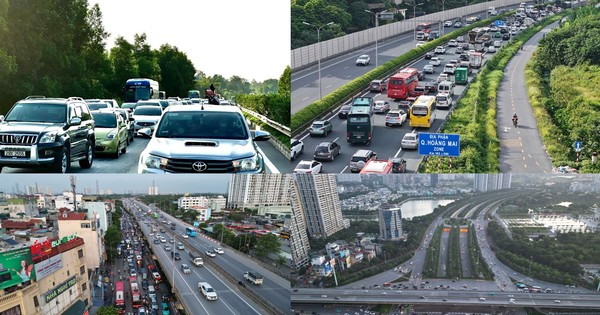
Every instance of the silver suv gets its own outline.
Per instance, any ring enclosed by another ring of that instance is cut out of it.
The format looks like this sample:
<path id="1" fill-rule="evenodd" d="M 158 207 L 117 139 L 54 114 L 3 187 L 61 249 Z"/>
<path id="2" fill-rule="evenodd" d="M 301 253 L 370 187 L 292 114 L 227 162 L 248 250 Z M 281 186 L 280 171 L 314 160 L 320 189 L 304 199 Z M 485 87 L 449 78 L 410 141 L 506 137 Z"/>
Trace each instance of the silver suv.
<path id="1" fill-rule="evenodd" d="M 377 158 L 377 154 L 374 151 L 361 149 L 355 152 L 352 157 L 350 163 L 350 169 L 352 173 L 356 172 L 360 172 L 362 170 L 366 163 Z"/>
<path id="2" fill-rule="evenodd" d="M 172 105 L 166 108 L 153 134 L 149 128 L 140 130 L 139 134 L 152 137 L 147 146 L 140 156 L 138 166 L 138 173 L 263 173 L 265 169 L 263 156 L 258 152 L 255 141 L 267 141 L 271 135 L 267 132 L 250 130 L 239 108 L 235 106 L 207 105 Z"/>

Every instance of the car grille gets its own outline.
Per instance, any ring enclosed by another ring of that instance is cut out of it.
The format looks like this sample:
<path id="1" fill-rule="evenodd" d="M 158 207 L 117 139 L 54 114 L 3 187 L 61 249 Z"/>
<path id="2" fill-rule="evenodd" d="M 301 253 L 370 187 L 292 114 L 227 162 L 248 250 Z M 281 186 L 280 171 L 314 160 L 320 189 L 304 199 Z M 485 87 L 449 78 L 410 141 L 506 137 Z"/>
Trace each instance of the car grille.
<path id="1" fill-rule="evenodd" d="M 208 160 L 186 159 L 169 159 L 167 165 L 166 171 L 170 172 L 183 173 L 230 173 L 234 172 L 233 162 L 229 160 L 230 161 L 214 161 Z M 193 169 L 193 164 L 197 162 L 202 162 L 206 164 L 206 170 L 200 172 Z"/>
<path id="2" fill-rule="evenodd" d="M 26 134 L 0 134 L 0 144 L 12 144 L 31 145 L 36 143 L 37 141 L 38 135 Z"/>
<path id="3" fill-rule="evenodd" d="M 155 122 L 138 122 L 136 123 L 140 126 L 150 126 L 155 125 Z"/>

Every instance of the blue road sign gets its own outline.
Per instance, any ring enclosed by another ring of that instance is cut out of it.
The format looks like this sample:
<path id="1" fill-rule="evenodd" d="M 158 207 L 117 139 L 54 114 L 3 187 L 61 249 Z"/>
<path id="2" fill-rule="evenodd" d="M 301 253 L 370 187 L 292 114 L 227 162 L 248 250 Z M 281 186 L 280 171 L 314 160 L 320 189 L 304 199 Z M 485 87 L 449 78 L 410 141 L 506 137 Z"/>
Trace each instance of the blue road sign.
<path id="1" fill-rule="evenodd" d="M 423 155 L 444 156 L 458 157 L 460 154 L 460 136 L 457 134 L 447 134 L 425 133 L 419 133 L 419 140 L 418 148 L 419 154 Z"/>
<path id="2" fill-rule="evenodd" d="M 576 141 L 574 145 L 576 150 L 581 150 L 582 148 L 582 143 L 578 141 Z"/>
<path id="3" fill-rule="evenodd" d="M 501 27 L 506 25 L 505 24 L 503 20 L 496 20 L 492 23 L 497 27 Z"/>

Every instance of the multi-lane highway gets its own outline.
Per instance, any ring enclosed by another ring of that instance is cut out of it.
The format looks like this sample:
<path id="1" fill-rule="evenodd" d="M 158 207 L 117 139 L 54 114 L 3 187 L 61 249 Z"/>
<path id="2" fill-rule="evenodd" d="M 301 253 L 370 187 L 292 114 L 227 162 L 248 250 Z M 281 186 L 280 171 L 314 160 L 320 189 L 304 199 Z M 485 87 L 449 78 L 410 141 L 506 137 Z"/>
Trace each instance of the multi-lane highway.
<path id="1" fill-rule="evenodd" d="M 206 267 L 194 267 L 189 260 L 188 247 L 182 255 L 182 261 L 175 261 L 175 281 L 176 287 L 193 287 L 197 293 L 197 282 L 207 280 L 219 293 L 221 299 L 221 292 L 229 291 L 236 294 L 230 297 L 228 292 L 224 297 L 234 300 L 232 304 L 226 305 L 233 310 L 232 314 L 265 314 L 266 312 L 260 304 L 252 303 L 252 299 L 244 295 L 245 290 L 251 290 L 266 303 L 277 310 L 277 314 L 289 310 L 290 306 L 289 298 L 290 294 L 290 287 L 289 278 L 282 277 L 264 268 L 252 259 L 222 245 L 200 233 L 196 237 L 182 238 L 185 233 L 185 229 L 188 225 L 173 217 L 157 209 L 153 206 L 148 206 L 138 201 L 131 201 L 146 214 L 150 209 L 154 212 L 158 211 L 164 216 L 161 220 L 169 220 L 176 223 L 176 230 L 171 230 L 168 226 L 164 225 L 166 233 L 171 238 L 175 238 L 176 242 L 181 241 L 188 246 L 192 246 L 198 252 L 203 253 L 207 250 L 217 247 L 225 248 L 224 254 L 211 258 L 205 255 L 202 256 Z M 262 285 L 254 286 L 248 283 L 244 289 L 235 282 L 224 281 L 227 277 L 217 274 L 210 264 L 216 264 L 233 278 L 237 280 L 243 280 L 243 273 L 250 270 L 256 271 L 262 274 L 265 278 Z M 186 263 L 192 267 L 192 275 L 196 272 L 199 277 L 191 277 L 182 273 L 180 269 L 181 263 Z M 164 256 L 168 261 L 167 265 L 172 267 L 173 261 L 170 256 Z M 179 279 L 186 279 L 184 283 L 179 283 Z M 207 275 L 204 269 L 209 270 L 211 275 Z M 148 234 L 148 226 L 143 228 Z M 165 273 L 173 272 L 166 268 Z M 201 294 L 197 299 L 204 300 Z M 162 247 L 159 252 L 164 251 Z M 181 275 L 181 278 L 176 275 Z"/>
<path id="2" fill-rule="evenodd" d="M 415 131 L 420 132 L 433 132 L 438 130 L 453 108 L 436 110 L 436 118 L 431 128 L 427 129 L 421 128 L 416 129 L 410 127 L 408 121 L 401 127 L 385 127 L 385 114 L 374 114 L 373 141 L 368 145 L 349 145 L 346 140 L 346 120 L 333 115 L 327 118 L 332 122 L 333 128 L 331 133 L 327 137 L 304 135 L 300 138 L 304 143 L 304 153 L 297 158 L 297 160 L 311 160 L 316 146 L 322 141 L 330 141 L 335 140 L 342 147 L 340 155 L 331 162 L 323 162 L 322 173 L 350 173 L 349 163 L 352 156 L 358 149 L 366 149 L 374 151 L 380 159 L 387 159 L 391 157 L 401 157 L 407 161 L 407 172 L 416 172 L 422 158 L 416 150 L 407 150 L 400 147 L 401 140 L 406 133 Z M 435 73 L 425 75 L 424 82 L 437 81 L 437 77 L 442 73 L 444 65 L 453 59 L 459 59 L 459 55 L 455 53 L 455 47 L 447 47 L 445 54 L 436 55 L 442 59 L 442 64 L 435 67 Z M 371 97 L 374 101 L 381 100 L 388 101 L 392 109 L 398 108 L 400 102 L 395 102 L 387 97 L 387 92 L 382 93 L 367 92 L 361 96 Z M 466 86 L 457 84 L 454 89 L 453 103 L 455 104 L 459 97 L 464 93 Z M 421 70 L 431 61 L 425 59 L 420 59 L 409 66 Z M 468 80 L 472 81 L 478 70 L 474 69 Z M 409 45 L 406 50 L 412 48 L 412 42 L 401 44 L 402 47 Z M 483 59 L 488 60 L 492 55 L 485 53 Z M 353 63 L 347 67 L 358 68 Z"/>
<path id="3" fill-rule="evenodd" d="M 78 163 L 72 163 L 71 172 L 84 174 L 87 173 L 138 173 L 138 162 L 141 152 L 145 149 L 149 139 L 140 137 L 136 137 L 134 141 L 127 147 L 127 152 L 116 159 L 107 155 L 97 154 L 95 159 L 91 168 L 87 169 L 79 167 Z M 266 173 L 288 173 L 290 168 L 289 159 L 286 157 L 268 141 L 257 142 L 259 150 L 265 158 Z M 21 173 L 44 172 L 48 172 L 48 170 L 39 169 L 14 168 L 4 167 L 1 173 Z"/>

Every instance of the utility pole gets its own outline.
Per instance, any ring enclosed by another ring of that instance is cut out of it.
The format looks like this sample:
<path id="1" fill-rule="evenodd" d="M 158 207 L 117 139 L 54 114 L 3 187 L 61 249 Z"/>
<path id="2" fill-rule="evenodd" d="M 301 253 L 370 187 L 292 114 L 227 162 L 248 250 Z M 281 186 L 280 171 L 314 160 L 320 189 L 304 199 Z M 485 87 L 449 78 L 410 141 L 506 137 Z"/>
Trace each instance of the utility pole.
<path id="1" fill-rule="evenodd" d="M 77 210 L 77 206 L 76 189 L 76 181 L 74 176 L 72 175 L 69 176 L 69 177 L 73 195 L 74 210 L 72 211 L 76 212 Z"/>

